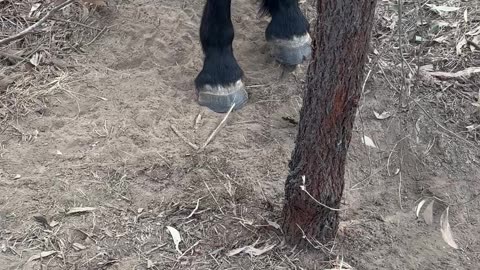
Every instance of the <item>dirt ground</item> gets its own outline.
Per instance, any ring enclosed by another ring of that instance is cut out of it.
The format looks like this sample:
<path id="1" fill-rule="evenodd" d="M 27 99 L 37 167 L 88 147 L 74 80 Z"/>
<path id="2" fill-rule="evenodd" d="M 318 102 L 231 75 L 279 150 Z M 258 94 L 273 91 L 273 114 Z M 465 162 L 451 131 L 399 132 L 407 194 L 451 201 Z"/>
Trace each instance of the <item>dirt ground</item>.
<path id="1" fill-rule="evenodd" d="M 478 78 L 435 82 L 410 79 L 402 83 L 399 64 L 393 56 L 398 49 L 392 40 L 396 33 L 387 27 L 394 13 L 389 2 L 380 1 L 366 76 L 367 80 L 348 158 L 341 229 L 336 241 L 308 252 L 284 245 L 278 225 L 280 221 L 287 166 L 294 143 L 297 126 L 283 118 L 298 118 L 306 66 L 282 77 L 282 68 L 269 57 L 264 38 L 268 18 L 258 18 L 255 1 L 234 1 L 232 9 L 236 35 L 234 43 L 235 54 L 245 73 L 250 100 L 245 108 L 230 115 L 226 124 L 202 153 L 197 154 L 173 129 L 184 135 L 189 142 L 201 146 L 224 117 L 199 106 L 194 102 L 193 80 L 202 67 L 202 54 L 198 39 L 198 29 L 204 1 L 138 0 L 109 3 L 100 20 L 111 28 L 81 53 L 72 55 L 69 61 L 75 68 L 63 73 L 55 85 L 57 93 L 45 99 L 46 108 L 8 122 L 0 136 L 0 269 L 326 269 L 338 267 L 340 259 L 357 269 L 478 269 L 480 265 L 480 202 L 477 198 L 480 188 L 480 129 L 467 130 L 466 126 L 480 123 L 480 109 L 472 105 L 480 88 Z M 433 64 L 436 70 L 456 71 L 469 66 L 480 66 L 480 51 L 465 51 L 468 57 L 438 54 L 440 44 L 425 48 L 409 44 L 422 57 L 423 63 L 407 61 L 411 66 Z M 414 214 L 419 199 L 436 196 L 449 206 L 449 221 L 458 249 L 450 248 L 442 238 L 437 214 L 431 226 Z M 259 248 L 275 246 L 258 257 L 243 253 L 231 255 L 230 250 L 254 244 Z M 177 229 L 182 239 L 177 252 L 166 225 Z M 314 16 L 313 0 L 301 5 L 310 19 Z M 377 148 L 367 146 L 361 142 L 364 135 L 372 139 Z M 389 112 L 389 118 L 379 120 L 373 112 Z M 94 207 L 78 213 L 68 213 L 78 207 Z M 480 16 L 469 25 L 473 28 L 480 23 Z"/>

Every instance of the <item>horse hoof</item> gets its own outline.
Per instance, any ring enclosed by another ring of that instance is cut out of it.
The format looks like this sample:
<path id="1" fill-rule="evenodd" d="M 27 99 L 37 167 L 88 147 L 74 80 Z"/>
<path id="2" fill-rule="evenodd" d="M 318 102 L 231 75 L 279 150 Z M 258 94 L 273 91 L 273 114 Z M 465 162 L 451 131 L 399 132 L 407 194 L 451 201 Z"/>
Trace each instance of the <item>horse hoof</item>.
<path id="1" fill-rule="evenodd" d="M 298 65 L 311 58 L 312 51 L 311 44 L 311 38 L 307 32 L 304 36 L 294 37 L 290 40 L 280 39 L 272 39 L 268 41 L 273 56 L 276 60 L 282 64 L 289 66 L 294 66 Z"/>
<path id="2" fill-rule="evenodd" d="M 242 108 L 246 103 L 248 99 L 248 95 L 245 89 L 245 87 L 242 81 L 238 79 L 238 81 L 229 85 L 204 85 L 197 89 L 197 100 L 199 105 L 207 107 L 213 111 L 219 113 L 224 113 L 228 111 L 235 102 L 233 110 L 237 110 Z"/>

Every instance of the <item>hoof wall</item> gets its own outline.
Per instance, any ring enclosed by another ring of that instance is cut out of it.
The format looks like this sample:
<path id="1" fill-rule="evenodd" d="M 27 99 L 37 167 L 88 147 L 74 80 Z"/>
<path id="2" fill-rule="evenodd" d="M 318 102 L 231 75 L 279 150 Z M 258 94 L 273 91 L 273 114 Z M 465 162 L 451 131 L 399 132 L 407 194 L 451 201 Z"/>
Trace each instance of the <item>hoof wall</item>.
<path id="1" fill-rule="evenodd" d="M 295 66 L 301 64 L 305 61 L 310 59 L 312 53 L 311 42 L 311 38 L 309 34 L 305 34 L 305 35 L 288 40 L 273 39 L 268 42 L 271 49 L 271 53 L 276 60 L 282 64 L 289 66 Z"/>
<path id="2" fill-rule="evenodd" d="M 242 108 L 246 103 L 248 99 L 248 95 L 245 89 L 243 82 L 239 79 L 237 82 L 230 85 L 214 85 L 216 86 L 209 85 L 205 85 L 197 89 L 197 97 L 199 105 L 207 107 L 213 111 L 219 113 L 224 113 L 228 111 L 231 107 L 234 102 L 235 104 L 233 110 L 237 110 Z"/>

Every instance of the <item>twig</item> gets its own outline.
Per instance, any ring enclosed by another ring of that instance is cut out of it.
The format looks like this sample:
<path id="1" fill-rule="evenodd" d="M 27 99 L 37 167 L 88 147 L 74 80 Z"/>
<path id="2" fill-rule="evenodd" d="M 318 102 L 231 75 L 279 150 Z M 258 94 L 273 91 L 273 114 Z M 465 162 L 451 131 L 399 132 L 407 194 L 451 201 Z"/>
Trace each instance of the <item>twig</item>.
<path id="1" fill-rule="evenodd" d="M 11 42 L 21 38 L 29 33 L 35 28 L 39 26 L 49 18 L 54 13 L 60 9 L 74 2 L 76 0 L 68 0 L 63 3 L 53 8 L 43 17 L 38 21 L 32 25 L 20 32 L 16 34 L 1 40 L 0 41 L 0 45 L 3 45 Z"/>
<path id="2" fill-rule="evenodd" d="M 224 214 L 224 213 L 219 204 L 217 200 L 213 194 L 210 188 L 206 182 L 204 181 L 203 181 L 209 192 L 212 197 L 217 205 L 218 208 L 221 213 Z"/>
<path id="3" fill-rule="evenodd" d="M 196 150 L 199 150 L 199 147 L 195 144 L 194 144 L 189 141 L 188 140 L 184 135 L 180 133 L 174 125 L 169 126 L 171 127 L 171 128 L 178 137 L 180 137 L 183 141 Z"/>
<path id="4" fill-rule="evenodd" d="M 198 199 L 196 205 L 196 206 L 192 212 L 185 218 L 183 219 L 188 219 L 194 215 L 198 209 L 199 207 L 200 200 L 204 198 L 205 197 L 202 197 Z"/>
<path id="5" fill-rule="evenodd" d="M 390 162 L 392 155 L 399 143 L 403 141 L 405 139 L 409 137 L 409 135 L 407 135 L 401 139 L 400 140 L 396 142 L 394 146 L 390 152 L 390 153 L 387 160 L 387 172 L 388 176 L 392 176 L 392 175 L 389 168 L 390 166 Z"/>
<path id="6" fill-rule="evenodd" d="M 96 40 L 104 33 L 107 28 L 106 26 L 98 33 L 97 34 L 91 41 L 86 44 L 85 43 L 85 47 L 90 45 Z"/>
<path id="7" fill-rule="evenodd" d="M 168 244 L 164 244 L 157 246 L 151 249 L 144 253 L 147 255 L 149 255 L 153 252 L 167 245 Z"/>
<path id="8" fill-rule="evenodd" d="M 179 259 L 181 258 L 188 252 L 191 250 L 201 242 L 201 240 L 199 240 L 196 242 L 184 252 L 177 258 L 177 261 L 181 260 Z"/>
<path id="9" fill-rule="evenodd" d="M 207 139 L 200 149 L 199 152 L 203 151 L 205 148 L 211 141 L 219 131 L 223 125 L 226 121 L 233 109 L 235 105 L 235 103 L 233 103 L 228 111 L 225 116 L 216 128 Z"/>
<path id="10" fill-rule="evenodd" d="M 359 186 L 359 185 L 364 183 L 366 181 L 370 179 L 375 175 L 381 172 L 384 168 L 385 167 L 380 167 L 380 168 L 371 173 L 370 175 L 366 177 L 362 180 L 353 185 L 350 189 L 350 190 L 354 191 L 352 190 L 357 190 L 357 186 Z M 360 189 L 359 187 L 358 189 Z"/>
<path id="11" fill-rule="evenodd" d="M 480 67 L 470 67 L 463 70 L 456 72 L 445 72 L 439 71 L 425 72 L 429 75 L 442 79 L 448 79 L 463 78 L 467 78 L 477 73 L 480 73 Z"/>
<path id="12" fill-rule="evenodd" d="M 306 179 L 305 175 L 302 175 L 302 183 L 303 183 L 300 187 L 302 191 L 303 191 L 312 199 L 318 204 L 332 211 L 344 211 L 347 209 L 339 209 L 330 207 L 320 202 L 316 199 L 306 190 L 306 186 L 305 181 L 306 183 Z"/>

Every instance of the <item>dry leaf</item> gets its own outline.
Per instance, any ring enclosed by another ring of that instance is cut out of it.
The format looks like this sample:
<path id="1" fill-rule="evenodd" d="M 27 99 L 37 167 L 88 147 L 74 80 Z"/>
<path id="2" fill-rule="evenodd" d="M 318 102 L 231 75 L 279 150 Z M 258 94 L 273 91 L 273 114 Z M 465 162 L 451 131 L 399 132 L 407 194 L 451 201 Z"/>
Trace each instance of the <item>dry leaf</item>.
<path id="1" fill-rule="evenodd" d="M 417 204 L 416 211 L 416 216 L 419 217 L 419 213 L 420 213 L 422 207 L 428 199 L 423 199 Z"/>
<path id="2" fill-rule="evenodd" d="M 377 147 L 371 138 L 365 135 L 362 139 L 362 142 L 366 145 L 374 148 L 378 148 Z"/>
<path id="3" fill-rule="evenodd" d="M 53 228 L 54 227 L 58 225 L 60 223 L 54 220 L 52 220 L 49 224 L 49 226 Z"/>
<path id="4" fill-rule="evenodd" d="M 72 245 L 74 249 L 79 250 L 83 250 L 87 248 L 83 245 L 79 243 L 73 243 Z"/>
<path id="5" fill-rule="evenodd" d="M 75 208 L 71 208 L 66 214 L 66 215 L 70 215 L 80 213 L 91 212 L 97 209 L 93 207 L 73 207 Z"/>
<path id="6" fill-rule="evenodd" d="M 227 256 L 233 256 L 243 252 L 248 254 L 252 256 L 259 256 L 269 251 L 275 247 L 275 244 L 271 245 L 266 245 L 265 247 L 261 248 L 258 249 L 250 245 L 235 249 L 234 249 L 227 253 Z"/>
<path id="7" fill-rule="evenodd" d="M 16 174 L 13 179 L 16 180 L 21 178 L 21 175 L 20 174 Z"/>
<path id="8" fill-rule="evenodd" d="M 470 132 L 472 132 L 477 129 L 480 129 L 480 124 L 477 125 L 473 124 L 474 125 L 470 125 L 465 128 Z M 478 104 L 478 107 L 480 107 L 480 104 Z"/>
<path id="9" fill-rule="evenodd" d="M 41 6 L 41 3 L 35 3 L 37 4 L 33 4 L 30 11 L 28 15 L 28 17 L 32 17 L 33 13 Z"/>
<path id="10" fill-rule="evenodd" d="M 172 237 L 174 242 L 175 248 L 181 255 L 182 253 L 179 248 L 179 244 L 182 240 L 180 234 L 177 229 L 174 228 L 170 226 L 166 226 L 170 233 Z"/>
<path id="11" fill-rule="evenodd" d="M 433 210 L 434 200 L 432 200 L 427 206 L 424 211 L 423 213 L 423 217 L 425 221 L 428 225 L 432 225 L 433 221 Z"/>
<path id="12" fill-rule="evenodd" d="M 376 118 L 380 120 L 383 120 L 388 118 L 391 117 L 391 113 L 387 111 L 380 113 L 379 113 L 375 111 L 373 111 Z"/>
<path id="13" fill-rule="evenodd" d="M 426 6 L 430 7 L 431 10 L 436 12 L 441 15 L 446 12 L 452 12 L 457 11 L 461 8 L 459 7 L 455 7 L 443 6 L 439 6 L 432 4 L 426 4 Z"/>
<path id="14" fill-rule="evenodd" d="M 458 43 L 456 46 L 456 51 L 457 55 L 461 55 L 462 53 L 462 49 L 467 43 L 467 41 L 465 37 L 462 37 L 462 38 Z"/>
<path id="15" fill-rule="evenodd" d="M 28 262 L 30 262 L 34 260 L 39 260 L 37 259 L 48 257 L 57 253 L 57 251 L 45 251 L 43 252 L 42 252 L 38 254 L 31 256 L 28 260 Z"/>
<path id="16" fill-rule="evenodd" d="M 449 223 L 448 218 L 448 212 L 449 208 L 448 206 L 442 214 L 440 220 L 440 222 L 442 237 L 446 243 L 455 249 L 458 249 L 458 247 L 453 238 L 453 237 Z"/>
<path id="17" fill-rule="evenodd" d="M 36 67 L 40 64 L 41 60 L 42 57 L 40 53 L 36 52 L 38 53 L 36 53 L 31 57 L 29 61 L 32 65 Z"/>

